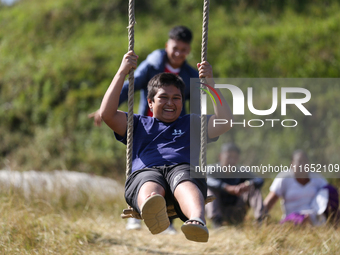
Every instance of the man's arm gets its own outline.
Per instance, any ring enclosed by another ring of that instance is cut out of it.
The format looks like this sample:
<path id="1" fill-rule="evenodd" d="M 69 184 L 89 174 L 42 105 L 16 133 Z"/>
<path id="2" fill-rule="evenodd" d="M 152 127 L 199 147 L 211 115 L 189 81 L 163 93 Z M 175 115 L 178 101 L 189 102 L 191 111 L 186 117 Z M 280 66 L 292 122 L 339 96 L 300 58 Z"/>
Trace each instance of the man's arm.
<path id="1" fill-rule="evenodd" d="M 102 126 L 101 125 L 102 120 L 100 114 L 100 109 L 98 109 L 98 110 L 89 114 L 88 113 L 88 118 L 93 118 L 94 120 L 94 125 L 98 127 Z"/>
<path id="2" fill-rule="evenodd" d="M 130 51 L 124 55 L 121 65 L 105 94 L 101 104 L 100 111 L 100 115 L 103 121 L 114 131 L 121 136 L 125 136 L 127 125 L 127 120 L 126 115 L 123 111 L 118 111 L 118 106 L 120 93 L 126 76 L 133 67 L 134 70 L 137 66 L 137 60 L 138 56 L 132 51 Z"/>
<path id="3" fill-rule="evenodd" d="M 225 184 L 222 180 L 215 178 L 207 178 L 207 184 L 210 189 L 212 189 L 225 192 L 231 195 L 235 195 L 237 196 L 241 195 L 244 191 L 241 191 L 239 187 L 239 185 L 230 185 L 226 183 Z"/>
<path id="4" fill-rule="evenodd" d="M 264 208 L 266 213 L 268 213 L 272 208 L 278 200 L 279 198 L 279 196 L 275 194 L 275 193 L 271 191 L 267 196 L 264 201 Z"/>
<path id="5" fill-rule="evenodd" d="M 264 179 L 255 175 L 256 174 L 250 173 L 245 173 L 247 176 L 243 178 L 242 177 L 242 182 L 248 183 L 248 185 L 252 185 L 257 189 L 261 188 L 262 187 L 264 183 Z"/>
<path id="6" fill-rule="evenodd" d="M 255 188 L 258 189 L 262 187 L 264 183 L 264 182 L 263 178 L 257 177 L 256 178 L 249 180 L 249 181 L 253 183 Z"/>
<path id="7" fill-rule="evenodd" d="M 215 178 L 208 177 L 207 180 L 207 186 L 212 189 L 219 190 L 221 191 L 224 190 L 224 186 L 222 180 Z"/>
<path id="8" fill-rule="evenodd" d="M 138 67 L 135 71 L 134 74 L 134 91 L 137 91 L 146 88 L 148 83 L 148 74 L 147 76 L 148 69 L 148 64 L 146 60 L 144 60 Z M 128 100 L 128 92 L 129 82 L 128 80 L 124 82 L 120 95 L 119 100 L 119 105 Z"/>

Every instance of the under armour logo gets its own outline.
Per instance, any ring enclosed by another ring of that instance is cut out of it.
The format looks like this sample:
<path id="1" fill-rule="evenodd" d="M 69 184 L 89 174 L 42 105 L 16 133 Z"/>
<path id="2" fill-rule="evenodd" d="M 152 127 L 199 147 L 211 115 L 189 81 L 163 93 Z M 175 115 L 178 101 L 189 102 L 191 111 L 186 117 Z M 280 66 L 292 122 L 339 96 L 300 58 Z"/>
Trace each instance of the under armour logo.
<path id="1" fill-rule="evenodd" d="M 181 173 L 177 175 L 174 179 L 174 187 L 176 184 L 184 174 L 185 173 Z"/>
<path id="2" fill-rule="evenodd" d="M 178 129 L 180 130 L 174 129 L 174 133 L 173 131 L 172 135 L 180 135 L 184 134 L 184 131 L 183 133 L 181 129 Z"/>

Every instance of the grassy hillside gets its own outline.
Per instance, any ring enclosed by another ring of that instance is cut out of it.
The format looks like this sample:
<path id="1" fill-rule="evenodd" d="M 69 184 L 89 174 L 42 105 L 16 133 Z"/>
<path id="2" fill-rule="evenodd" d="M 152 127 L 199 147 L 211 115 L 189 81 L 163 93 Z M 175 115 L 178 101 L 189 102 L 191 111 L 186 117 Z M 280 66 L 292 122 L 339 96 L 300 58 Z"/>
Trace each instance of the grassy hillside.
<path id="1" fill-rule="evenodd" d="M 251 214 L 243 226 L 226 226 L 217 230 L 212 230 L 208 221 L 210 236 L 208 243 L 198 243 L 187 241 L 180 230 L 181 222 L 177 219 L 173 222 L 178 232 L 176 235 L 151 235 L 143 223 L 141 231 L 125 231 L 125 221 L 119 218 L 120 211 L 125 205 L 120 199 L 102 204 L 94 200 L 89 200 L 74 207 L 65 207 L 60 204 L 38 199 L 31 201 L 25 201 L 22 196 L 15 194 L 8 195 L 0 194 L 1 207 L 0 253 L 7 254 L 132 254 L 244 254 L 337 254 L 339 250 L 340 236 L 338 230 L 328 226 L 315 228 L 309 227 L 297 227 L 287 224 L 283 225 L 275 224 L 276 218 L 262 226 L 252 225 Z"/>
<path id="2" fill-rule="evenodd" d="M 53 1 L 23 0 L 11 6 L 0 5 L 0 152 L 0 168 L 45 170 L 66 169 L 106 175 L 119 175 L 124 172 L 124 146 L 114 141 L 112 132 L 104 125 L 98 129 L 86 115 L 99 107 L 102 97 L 120 63 L 121 58 L 127 50 L 127 1 L 119 0 L 103 1 L 77 0 L 73 1 L 65 0 Z M 325 4 L 312 1 L 272 1 L 232 1 L 228 2 L 216 0 L 211 2 L 209 30 L 208 60 L 214 66 L 214 74 L 218 77 L 310 77 L 338 77 L 340 68 L 340 22 L 338 1 L 329 1 Z M 154 49 L 164 47 L 168 31 L 173 25 L 184 24 L 194 31 L 194 40 L 188 61 L 193 65 L 200 60 L 201 27 L 202 23 L 202 3 L 198 1 L 136 1 L 135 50 L 142 60 Z M 273 147 L 284 150 L 278 157 L 290 155 L 292 149 L 299 147 L 310 149 L 324 162 L 339 160 L 337 150 L 339 146 L 337 113 L 333 112 L 336 106 L 338 90 L 334 90 L 329 100 L 326 96 L 318 100 L 331 102 L 323 111 L 328 113 L 327 126 L 318 133 L 314 131 L 323 120 L 322 114 L 311 129 L 309 123 L 304 123 L 297 132 L 305 135 L 288 140 L 279 132 L 270 133 L 267 137 L 275 137 L 271 147 L 261 147 L 263 155 L 270 155 Z M 231 133 L 225 138 L 239 143 L 245 152 L 255 154 L 253 145 L 260 144 L 263 138 L 245 130 L 239 134 Z M 315 143 L 305 143 L 311 136 L 324 136 L 324 129 L 327 133 L 318 150 L 323 153 L 315 153 Z M 255 137 L 249 145 L 243 143 L 250 137 Z"/>

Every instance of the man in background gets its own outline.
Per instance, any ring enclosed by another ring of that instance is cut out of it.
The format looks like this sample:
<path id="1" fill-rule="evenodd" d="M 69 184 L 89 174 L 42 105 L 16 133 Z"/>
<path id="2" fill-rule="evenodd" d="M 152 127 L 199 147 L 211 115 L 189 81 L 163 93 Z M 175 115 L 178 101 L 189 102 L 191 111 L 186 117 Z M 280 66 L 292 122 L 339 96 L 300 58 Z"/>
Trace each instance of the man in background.
<path id="1" fill-rule="evenodd" d="M 231 172 L 226 171 L 217 175 L 210 174 L 207 179 L 208 189 L 208 195 L 214 195 L 217 199 L 206 205 L 207 217 L 211 219 L 214 227 L 215 228 L 222 226 L 224 222 L 234 225 L 242 223 L 249 209 L 252 208 L 255 220 L 261 221 L 264 215 L 263 201 L 260 189 L 264 183 L 263 179 L 248 173 L 244 174 L 230 171 Z M 240 149 L 233 143 L 222 144 L 218 166 L 225 167 L 225 169 L 230 169 L 233 167 L 239 169 L 237 165 L 240 154 Z"/>
<path id="2" fill-rule="evenodd" d="M 152 113 L 149 108 L 147 101 L 147 85 L 150 79 L 157 74 L 164 72 L 177 74 L 182 78 L 186 86 L 185 91 L 184 103 L 191 97 L 197 99 L 191 101 L 191 105 L 192 113 L 200 113 L 200 108 L 199 103 L 200 93 L 199 89 L 195 90 L 194 95 L 190 95 L 190 78 L 198 78 L 198 71 L 187 63 L 186 59 L 191 50 L 191 44 L 193 36 L 191 31 L 186 26 L 176 26 L 170 30 L 168 35 L 169 37 L 165 45 L 165 49 L 158 49 L 149 54 L 145 60 L 140 63 L 134 73 L 135 80 L 134 83 L 134 87 L 135 91 L 140 90 L 140 97 L 138 114 L 148 116 L 152 116 Z M 125 80 L 119 100 L 119 104 L 120 104 L 128 100 L 128 88 L 129 82 Z M 94 118 L 94 122 L 96 126 L 100 126 L 102 121 L 97 110 L 96 112 L 89 114 L 89 118 Z M 186 110 L 183 106 L 182 116 L 186 114 Z"/>

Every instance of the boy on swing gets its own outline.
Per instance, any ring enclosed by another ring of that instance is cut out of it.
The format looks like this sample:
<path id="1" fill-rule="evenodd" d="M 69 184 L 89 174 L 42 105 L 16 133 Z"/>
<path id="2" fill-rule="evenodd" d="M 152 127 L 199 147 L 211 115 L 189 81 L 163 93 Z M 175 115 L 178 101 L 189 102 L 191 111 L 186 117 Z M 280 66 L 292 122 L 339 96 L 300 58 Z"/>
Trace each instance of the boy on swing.
<path id="1" fill-rule="evenodd" d="M 162 73 L 153 77 L 148 83 L 148 102 L 150 109 L 153 113 L 153 117 L 134 115 L 132 170 L 125 184 L 125 198 L 128 204 L 140 213 L 151 233 L 158 234 L 165 230 L 170 225 L 166 208 L 167 204 L 173 204 L 178 216 L 185 222 L 181 228 L 187 239 L 199 242 L 208 242 L 209 234 L 205 221 L 204 204 L 207 193 L 207 185 L 204 178 L 194 178 L 190 177 L 190 137 L 190 125 L 200 126 L 200 117 L 196 115 L 187 115 L 180 117 L 183 105 L 185 86 L 181 78 L 174 74 L 168 73 Z M 103 120 L 115 133 L 116 139 L 126 144 L 127 128 L 127 113 L 118 110 L 119 97 L 126 76 L 130 70 L 136 68 L 138 56 L 132 51 L 128 51 L 124 56 L 120 67 L 104 96 L 100 109 L 100 113 Z M 228 124 L 214 126 L 213 119 L 232 119 L 232 114 L 229 107 L 222 95 L 218 90 L 222 103 L 214 106 L 215 115 L 207 116 L 207 142 L 217 140 L 219 135 L 223 134 L 231 128 Z M 197 64 L 200 78 L 213 78 L 212 66 L 207 61 Z M 194 147 L 197 162 L 195 162 L 198 166 L 199 150 L 199 139 L 195 139 L 197 143 Z"/>

